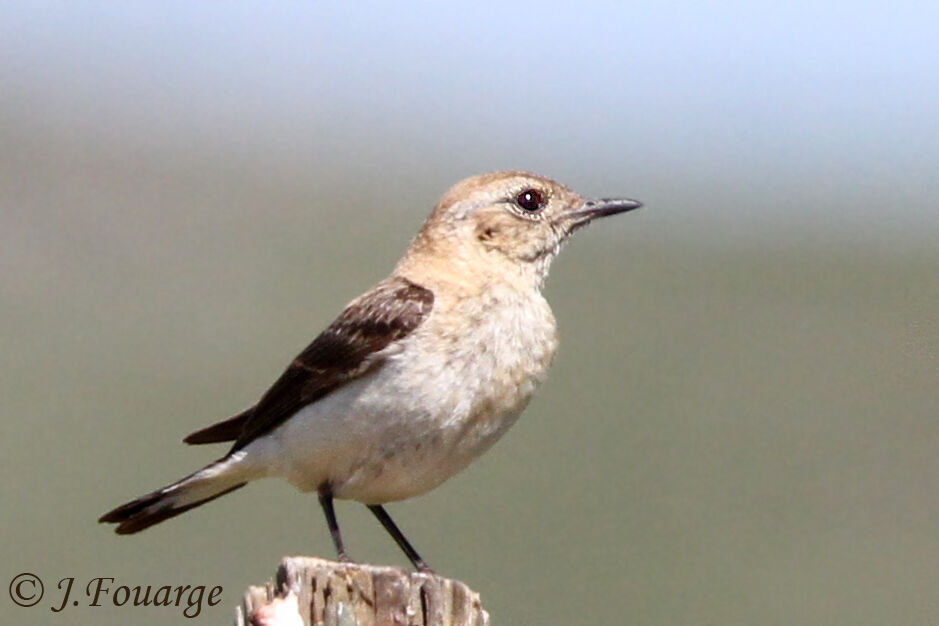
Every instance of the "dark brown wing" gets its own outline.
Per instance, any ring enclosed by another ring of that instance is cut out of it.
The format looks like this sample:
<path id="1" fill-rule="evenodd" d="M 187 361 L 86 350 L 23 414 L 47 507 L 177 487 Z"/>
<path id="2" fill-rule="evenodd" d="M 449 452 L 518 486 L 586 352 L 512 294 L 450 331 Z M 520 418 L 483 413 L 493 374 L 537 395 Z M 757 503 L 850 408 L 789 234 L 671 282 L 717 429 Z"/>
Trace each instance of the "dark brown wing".
<path id="1" fill-rule="evenodd" d="M 251 441 L 275 428 L 303 407 L 321 398 L 350 380 L 363 374 L 380 363 L 375 354 L 411 333 L 432 311 L 434 297 L 431 291 L 403 278 L 394 278 L 383 282 L 351 303 L 329 327 L 325 330 L 301 353 L 254 407 L 234 417 L 191 434 L 183 441 L 196 444 L 235 440 L 233 451 L 243 447 Z"/>
<path id="2" fill-rule="evenodd" d="M 183 442 L 194 445 L 216 443 L 236 440 L 240 435 L 243 429 L 245 423 L 250 417 L 255 407 L 252 407 L 239 414 L 226 420 L 216 423 L 192 433 L 185 437 Z"/>

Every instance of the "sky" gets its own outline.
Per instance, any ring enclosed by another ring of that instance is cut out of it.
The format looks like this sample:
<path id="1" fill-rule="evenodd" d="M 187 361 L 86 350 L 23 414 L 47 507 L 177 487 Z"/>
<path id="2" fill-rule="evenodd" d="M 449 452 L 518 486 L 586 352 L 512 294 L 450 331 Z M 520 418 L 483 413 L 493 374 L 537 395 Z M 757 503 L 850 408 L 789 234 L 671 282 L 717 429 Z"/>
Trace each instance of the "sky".
<path id="1" fill-rule="evenodd" d="M 870 217 L 884 222 L 881 229 L 914 239 L 935 222 L 939 133 L 934 113 L 939 100 L 939 48 L 933 39 L 939 11 L 935 4 L 862 2 L 596 3 L 557 6 L 543 3 L 413 3 L 390 7 L 382 3 L 53 3 L 7 2 L 3 11 L 0 69 L 4 117 L 16 128 L 26 123 L 54 134 L 89 133 L 137 143 L 140 150 L 225 150 L 243 159 L 280 158 L 309 166 L 311 175 L 381 171 L 407 185 L 438 171 L 446 184 L 467 174 L 504 167 L 543 170 L 596 183 L 615 176 L 632 187 L 665 188 L 709 212 L 746 222 L 753 211 L 775 215 L 766 222 L 809 220 L 870 235 Z"/>

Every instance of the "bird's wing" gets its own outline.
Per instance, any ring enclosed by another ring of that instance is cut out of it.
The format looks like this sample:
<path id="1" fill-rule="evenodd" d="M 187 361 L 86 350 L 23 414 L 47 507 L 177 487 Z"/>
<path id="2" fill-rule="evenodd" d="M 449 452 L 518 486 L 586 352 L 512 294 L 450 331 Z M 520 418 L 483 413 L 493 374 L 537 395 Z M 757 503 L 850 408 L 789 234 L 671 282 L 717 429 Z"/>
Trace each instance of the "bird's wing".
<path id="1" fill-rule="evenodd" d="M 191 434 L 184 441 L 195 444 L 235 440 L 232 451 L 239 449 L 278 426 L 303 407 L 319 399 L 351 380 L 380 365 L 383 350 L 413 332 L 431 312 L 434 299 L 433 292 L 403 278 L 393 278 L 385 281 L 352 302 L 329 327 L 320 334 L 292 363 L 255 406 L 234 417 Z"/>

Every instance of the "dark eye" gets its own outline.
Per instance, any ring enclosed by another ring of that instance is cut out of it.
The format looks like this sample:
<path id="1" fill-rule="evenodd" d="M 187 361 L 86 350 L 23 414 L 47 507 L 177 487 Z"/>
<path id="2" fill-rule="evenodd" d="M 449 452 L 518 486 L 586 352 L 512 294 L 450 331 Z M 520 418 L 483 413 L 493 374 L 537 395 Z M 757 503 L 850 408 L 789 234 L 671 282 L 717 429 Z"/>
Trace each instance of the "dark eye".
<path id="1" fill-rule="evenodd" d="M 519 194 L 516 198 L 516 202 L 524 211 L 533 212 L 540 210 L 544 204 L 544 198 L 542 193 L 535 189 L 527 189 Z"/>

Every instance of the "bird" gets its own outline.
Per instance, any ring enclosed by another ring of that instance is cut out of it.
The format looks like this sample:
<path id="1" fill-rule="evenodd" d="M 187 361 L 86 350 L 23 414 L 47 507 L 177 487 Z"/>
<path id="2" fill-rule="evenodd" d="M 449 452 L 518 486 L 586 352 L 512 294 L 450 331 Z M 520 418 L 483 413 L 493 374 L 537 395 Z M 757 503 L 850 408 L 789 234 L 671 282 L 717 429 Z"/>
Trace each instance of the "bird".
<path id="1" fill-rule="evenodd" d="M 513 425 L 545 377 L 559 343 L 556 320 L 542 290 L 552 262 L 571 235 L 597 219 L 641 208 L 640 201 L 622 198 L 585 199 L 566 186 L 545 177 L 522 171 L 501 171 L 469 177 L 446 191 L 390 275 L 352 302 L 290 364 L 257 403 L 239 414 L 189 434 L 183 441 L 194 445 L 232 442 L 228 453 L 185 478 L 119 506 L 100 517 L 99 522 L 116 524 L 117 534 L 133 534 L 232 492 L 259 478 L 282 477 L 304 493 L 317 493 L 339 561 L 351 562 L 335 515 L 334 498 L 363 502 L 419 571 L 432 571 L 383 507 L 427 492 L 462 470 L 492 446 Z"/>

